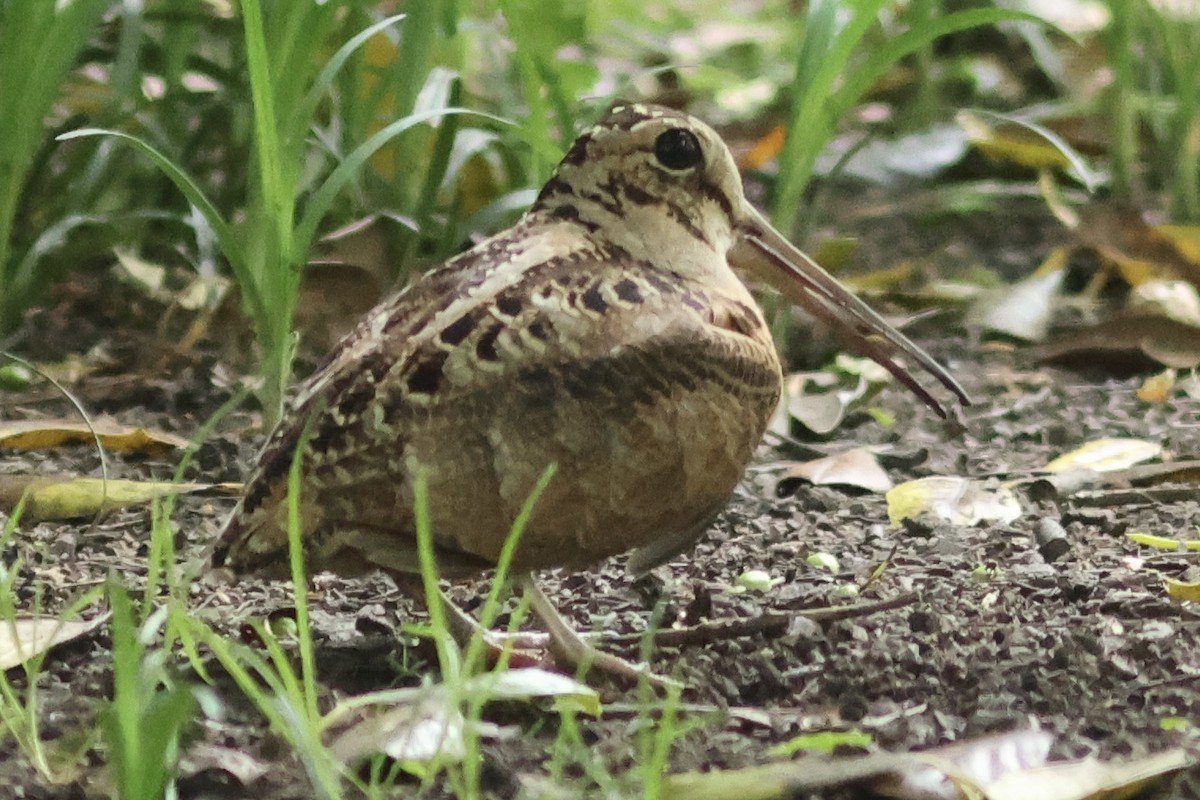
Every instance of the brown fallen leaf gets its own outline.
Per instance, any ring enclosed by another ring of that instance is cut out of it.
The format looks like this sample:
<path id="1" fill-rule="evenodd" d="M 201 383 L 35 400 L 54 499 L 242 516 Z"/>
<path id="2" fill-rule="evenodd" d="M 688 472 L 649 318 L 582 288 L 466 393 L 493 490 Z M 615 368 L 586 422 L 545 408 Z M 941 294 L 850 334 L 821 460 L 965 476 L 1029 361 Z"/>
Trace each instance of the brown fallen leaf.
<path id="1" fill-rule="evenodd" d="M 383 283 L 368 269 L 351 262 L 313 262 L 304 269 L 296 308 L 295 325 L 305 338 L 306 343 L 311 339 L 315 348 L 325 349 L 333 346 L 382 297 Z"/>
<path id="2" fill-rule="evenodd" d="M 1142 369 L 1155 361 L 1164 366 L 1187 370 L 1200 365 L 1200 329 L 1166 317 L 1129 312 L 1121 312 L 1102 322 L 1065 333 L 1043 344 L 1029 348 L 1028 352 L 1039 361 L 1102 366 L 1115 370 Z"/>
<path id="3" fill-rule="evenodd" d="M 775 159 L 782 150 L 786 137 L 786 128 L 781 125 L 777 125 L 756 141 L 751 149 L 739 159 L 739 167 L 744 170 L 755 170 Z"/>
<path id="4" fill-rule="evenodd" d="M 1164 229 L 1153 226 L 1145 221 L 1137 210 L 1126 206 L 1098 203 L 1090 206 L 1083 212 L 1077 234 L 1083 244 L 1093 249 L 1112 266 L 1125 282 L 1132 286 L 1154 279 L 1181 279 L 1200 286 L 1200 263 L 1192 257 L 1193 251 L 1186 243 L 1186 236 L 1177 229 Z"/>
<path id="5" fill-rule="evenodd" d="M 1031 497 L 1036 500 L 1072 499 L 1085 494 L 1100 499 L 1112 486 L 1121 489 L 1131 487 L 1157 487 L 1166 484 L 1200 484 L 1200 459 L 1140 465 L 1104 472 L 1083 468 L 1048 474 L 1028 482 L 1027 487 Z M 1190 492 L 1195 492 L 1194 486 L 1172 487 L 1185 496 Z M 1114 503 L 1122 492 L 1111 496 Z M 1126 493 L 1136 499 L 1137 492 Z M 1150 495 L 1145 495 L 1140 502 L 1145 501 Z"/>
<path id="6" fill-rule="evenodd" d="M 206 490 L 215 490 L 221 493 L 236 493 L 240 487 L 236 484 L 207 484 L 124 480 L 74 477 L 54 477 L 23 474 L 0 475 L 0 511 L 12 513 L 22 498 L 26 499 L 21 520 L 28 522 L 63 519 L 87 518 L 121 507 L 146 503 L 171 494 L 191 493 Z"/>
<path id="7" fill-rule="evenodd" d="M 101 417 L 92 421 L 92 428 L 77 420 L 29 420 L 0 422 L 0 447 L 27 450 L 44 449 L 76 444 L 90 445 L 94 444 L 93 431 L 105 448 L 115 452 L 144 454 L 150 456 L 163 456 L 175 449 L 186 447 L 189 443 L 187 439 L 168 433 L 137 426 L 126 426 L 109 417 Z"/>
<path id="8" fill-rule="evenodd" d="M 1200 460 L 1188 460 L 1154 464 L 1144 464 L 1108 473 L 1104 476 L 1109 485 L 1120 485 L 1142 487 L 1156 486 L 1171 483 L 1200 483 Z"/>

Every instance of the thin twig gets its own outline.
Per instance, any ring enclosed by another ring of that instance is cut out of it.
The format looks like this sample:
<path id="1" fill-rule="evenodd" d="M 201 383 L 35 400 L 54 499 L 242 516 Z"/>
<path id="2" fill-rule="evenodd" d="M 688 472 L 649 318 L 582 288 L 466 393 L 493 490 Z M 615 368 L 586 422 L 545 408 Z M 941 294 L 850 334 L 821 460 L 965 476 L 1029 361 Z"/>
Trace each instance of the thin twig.
<path id="1" fill-rule="evenodd" d="M 910 605 L 918 599 L 916 593 L 906 593 L 886 600 L 820 609 L 799 610 L 786 612 L 768 611 L 755 617 L 715 620 L 687 628 L 656 631 L 653 637 L 655 645 L 659 647 L 675 647 L 707 644 L 716 641 L 758 634 L 772 635 L 784 632 L 792 621 L 798 618 L 805 618 L 820 623 L 855 618 Z M 645 634 L 601 635 L 601 641 L 607 645 L 637 645 Z"/>

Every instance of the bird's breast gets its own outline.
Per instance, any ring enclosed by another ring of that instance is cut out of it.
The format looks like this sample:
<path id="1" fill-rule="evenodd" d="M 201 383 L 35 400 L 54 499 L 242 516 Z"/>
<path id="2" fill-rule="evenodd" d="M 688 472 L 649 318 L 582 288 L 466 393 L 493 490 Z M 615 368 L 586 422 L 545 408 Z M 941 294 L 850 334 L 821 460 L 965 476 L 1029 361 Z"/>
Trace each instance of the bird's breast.
<path id="1" fill-rule="evenodd" d="M 544 471 L 552 464 L 557 472 L 536 504 L 518 551 L 517 568 L 581 566 L 696 526 L 717 511 L 730 496 L 762 436 L 780 393 L 779 364 L 769 340 L 721 334 L 647 351 L 632 345 L 615 348 L 609 357 L 578 362 L 559 369 L 539 368 L 517 376 L 492 401 L 480 401 L 469 425 L 464 419 L 458 440 L 473 440 L 474 463 L 461 465 L 475 487 L 484 487 L 471 513 L 451 499 L 464 493 L 449 484 L 456 469 L 437 470 L 447 481 L 441 502 L 434 496 L 437 529 L 449 546 L 492 561 L 499 556 L 505 533 Z M 439 461 L 437 436 L 423 443 L 410 442 L 415 461 Z"/>

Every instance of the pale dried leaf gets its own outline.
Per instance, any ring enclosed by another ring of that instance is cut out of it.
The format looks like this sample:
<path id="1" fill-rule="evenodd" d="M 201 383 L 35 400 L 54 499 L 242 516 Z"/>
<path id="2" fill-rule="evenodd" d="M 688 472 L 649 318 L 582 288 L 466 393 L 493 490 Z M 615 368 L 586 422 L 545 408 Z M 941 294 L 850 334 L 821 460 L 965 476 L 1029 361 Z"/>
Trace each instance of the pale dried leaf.
<path id="1" fill-rule="evenodd" d="M 110 615 L 106 613 L 89 620 L 65 620 L 43 616 L 19 616 L 10 620 L 0 620 L 0 670 L 7 670 L 20 665 L 32 658 L 47 652 L 55 646 L 82 638 L 106 622 Z"/>
<path id="2" fill-rule="evenodd" d="M 241 750 L 213 745 L 207 742 L 202 741 L 195 744 L 181 759 L 179 771 L 180 777 L 190 778 L 207 771 L 221 771 L 231 776 L 243 787 L 248 787 L 271 772 L 268 764 Z"/>
<path id="3" fill-rule="evenodd" d="M 1053 460 L 1043 468 L 1046 472 L 1059 473 L 1079 469 L 1088 469 L 1098 472 L 1110 472 L 1127 468 L 1137 464 L 1161 456 L 1162 446 L 1156 442 L 1127 438 L 1106 438 L 1089 442 L 1080 447 Z"/>
<path id="4" fill-rule="evenodd" d="M 905 519 L 936 523 L 947 522 L 956 525 L 969 526 L 984 522 L 1010 523 L 1021 516 L 1021 507 L 1013 493 L 1006 487 L 987 488 L 983 484 L 963 478 L 944 476 L 934 476 L 901 483 L 886 493 L 889 518 L 894 525 L 898 525 Z"/>
<path id="5" fill-rule="evenodd" d="M 954 743 L 913 754 L 903 765 L 875 781 L 872 788 L 881 795 L 904 800 L 955 800 L 963 796 L 954 780 L 965 780 L 978 787 L 983 787 L 1007 775 L 1044 766 L 1054 739 L 1050 733 L 1035 729 L 1023 729 Z"/>
<path id="6" fill-rule="evenodd" d="M 1043 274 L 1036 273 L 1031 277 L 1005 288 L 987 292 L 974 303 L 967 317 L 968 324 L 985 330 L 1002 334 L 1026 341 L 1040 341 L 1045 337 L 1055 309 L 1055 303 L 1066 272 L 1060 269 Z"/>
<path id="7" fill-rule="evenodd" d="M 140 289 L 149 297 L 158 297 L 163 292 L 166 280 L 166 270 L 164 266 L 147 261 L 126 248 L 118 248 L 114 251 L 118 261 L 116 273 L 128 283 Z"/>
<path id="8" fill-rule="evenodd" d="M 551 699 L 570 702 L 578 711 L 597 717 L 601 714 L 600 698 L 596 690 L 567 675 L 538 668 L 523 668 L 479 675 L 467 683 L 469 690 L 482 692 L 488 699 L 509 700 Z"/>
<path id="9" fill-rule="evenodd" d="M 854 405 L 868 394 L 872 384 L 861 376 L 850 387 L 817 391 L 831 385 L 837 387 L 838 377 L 829 373 L 798 373 L 787 377 L 786 407 L 790 416 L 815 434 L 822 435 L 835 430 Z"/>
<path id="10" fill-rule="evenodd" d="M 1131 289 L 1127 305 L 1130 309 L 1143 313 L 1164 317 L 1195 327 L 1200 327 L 1200 296 L 1195 285 L 1182 280 L 1163 280 L 1158 279 L 1145 281 Z"/>
<path id="11" fill-rule="evenodd" d="M 933 176 L 958 163 L 968 151 L 967 132 L 959 125 L 943 124 L 915 133 L 909 134 L 890 140 L 875 139 L 858 149 L 844 166 L 845 174 L 877 184 L 888 185 L 899 179 L 926 178 Z"/>
<path id="12" fill-rule="evenodd" d="M 465 733 L 469 724 L 444 687 L 439 685 L 418 690 L 386 691 L 353 698 L 328 716 L 327 721 L 337 719 L 339 732 L 331 738 L 330 749 L 343 763 L 354 763 L 376 753 L 383 753 L 397 760 L 425 762 L 438 758 L 461 759 L 466 752 Z M 479 693 L 485 701 L 551 699 L 570 704 L 576 710 L 596 716 L 600 713 L 599 696 L 595 690 L 567 676 L 535 668 L 480 674 L 461 686 L 463 694 Z M 475 721 L 476 735 L 494 738 L 501 734 L 496 725 Z M 354 720 L 349 723 L 341 722 L 348 716 Z"/>
<path id="13" fill-rule="evenodd" d="M 874 492 L 885 492 L 893 487 L 892 481 L 872 453 L 863 448 L 854 448 L 841 453 L 810 461 L 792 465 L 783 472 L 779 479 L 804 479 L 816 485 L 838 485 L 855 487 Z"/>
<path id="14" fill-rule="evenodd" d="M 438 757 L 460 760 L 465 753 L 464 731 L 465 720 L 458 708 L 453 705 L 441 686 L 412 696 L 409 702 L 396 703 L 380 713 L 365 713 L 361 719 L 340 732 L 329 745 L 330 751 L 343 763 L 351 764 L 381 752 L 397 760 L 426 762 Z"/>
<path id="15" fill-rule="evenodd" d="M 1104 762 L 1094 759 L 1049 764 L 1042 767 L 1005 775 L 985 787 L 988 800 L 1095 800 L 1116 800 L 1131 797 L 1139 790 L 1160 779 L 1190 766 L 1193 762 L 1183 750 L 1175 749 L 1134 760 Z"/>

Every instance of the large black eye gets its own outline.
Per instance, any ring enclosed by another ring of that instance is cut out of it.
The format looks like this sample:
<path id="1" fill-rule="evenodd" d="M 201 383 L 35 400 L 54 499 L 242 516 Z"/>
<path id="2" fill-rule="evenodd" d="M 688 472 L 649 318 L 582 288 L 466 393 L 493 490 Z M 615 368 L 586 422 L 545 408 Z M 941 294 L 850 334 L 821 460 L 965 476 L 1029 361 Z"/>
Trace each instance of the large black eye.
<path id="1" fill-rule="evenodd" d="M 668 169 L 677 170 L 684 170 L 699 166 L 703 163 L 704 157 L 699 140 L 692 131 L 682 128 L 673 128 L 659 135 L 655 142 L 655 154 L 659 162 Z"/>

